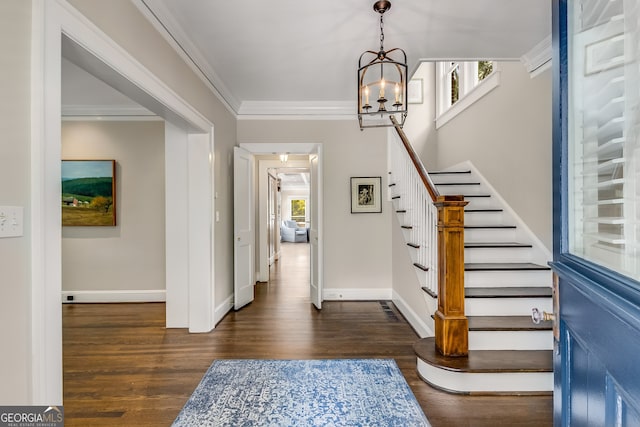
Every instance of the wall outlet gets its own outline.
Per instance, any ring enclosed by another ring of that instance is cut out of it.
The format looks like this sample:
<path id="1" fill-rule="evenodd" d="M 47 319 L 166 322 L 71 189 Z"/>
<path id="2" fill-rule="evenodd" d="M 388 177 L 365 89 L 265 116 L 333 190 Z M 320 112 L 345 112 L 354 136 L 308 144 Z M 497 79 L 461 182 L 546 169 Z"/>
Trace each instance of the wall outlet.
<path id="1" fill-rule="evenodd" d="M 23 236 L 23 207 L 15 206 L 0 206 L 0 238 Z"/>

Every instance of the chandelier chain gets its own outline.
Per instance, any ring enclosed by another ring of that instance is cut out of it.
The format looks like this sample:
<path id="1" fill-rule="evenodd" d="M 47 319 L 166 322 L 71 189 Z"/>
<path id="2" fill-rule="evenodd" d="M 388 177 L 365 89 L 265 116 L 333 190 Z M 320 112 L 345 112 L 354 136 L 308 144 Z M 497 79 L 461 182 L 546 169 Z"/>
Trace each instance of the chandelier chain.
<path id="1" fill-rule="evenodd" d="M 384 27 L 383 16 L 381 13 L 380 18 L 380 51 L 384 51 L 383 45 L 384 39 Z"/>

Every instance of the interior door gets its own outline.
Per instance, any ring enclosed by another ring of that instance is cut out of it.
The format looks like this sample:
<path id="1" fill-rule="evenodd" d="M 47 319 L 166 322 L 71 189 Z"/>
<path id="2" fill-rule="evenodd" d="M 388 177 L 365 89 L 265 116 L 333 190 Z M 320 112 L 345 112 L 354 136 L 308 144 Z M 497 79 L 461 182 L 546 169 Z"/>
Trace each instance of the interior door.
<path id="1" fill-rule="evenodd" d="M 323 194 L 322 190 L 321 147 L 318 146 L 315 152 L 310 155 L 310 226 L 309 234 L 310 246 L 310 299 L 316 308 L 321 309 L 322 305 L 323 273 L 323 251 L 322 228 L 322 206 Z"/>
<path id="2" fill-rule="evenodd" d="M 269 173 L 268 176 L 268 229 L 267 233 L 268 239 L 269 267 L 275 262 L 276 254 L 276 243 L 277 239 L 276 232 L 276 209 L 277 187 L 277 178 Z"/>
<path id="3" fill-rule="evenodd" d="M 254 196 L 253 186 L 254 180 L 254 156 L 246 150 L 239 147 L 234 147 L 234 309 L 237 310 L 254 300 L 255 242 L 255 229 Z"/>

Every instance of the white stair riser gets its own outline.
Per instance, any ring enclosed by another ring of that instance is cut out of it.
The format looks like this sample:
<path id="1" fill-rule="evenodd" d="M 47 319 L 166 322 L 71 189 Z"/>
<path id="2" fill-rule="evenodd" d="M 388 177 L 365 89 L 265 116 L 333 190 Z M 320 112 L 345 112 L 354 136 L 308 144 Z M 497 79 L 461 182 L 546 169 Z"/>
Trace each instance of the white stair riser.
<path id="1" fill-rule="evenodd" d="M 438 185 L 437 183 L 451 183 L 472 182 L 476 182 L 471 173 L 461 173 L 457 174 L 434 174 L 430 175 L 432 181 Z"/>
<path id="2" fill-rule="evenodd" d="M 524 316 L 531 315 L 532 308 L 537 308 L 542 311 L 552 312 L 552 298 L 548 297 L 533 298 L 465 298 L 465 315 L 470 316 Z"/>
<path id="3" fill-rule="evenodd" d="M 464 200 L 468 202 L 464 209 L 482 209 L 499 208 L 499 206 L 496 206 L 495 202 L 492 197 L 471 197 Z"/>
<path id="4" fill-rule="evenodd" d="M 539 331 L 469 331 L 469 350 L 553 350 L 553 338 L 551 330 L 541 330 Z"/>
<path id="5" fill-rule="evenodd" d="M 552 282 L 552 274 L 550 270 L 514 270 L 512 271 L 465 271 L 465 287 L 503 287 L 526 286 L 551 286 Z"/>
<path id="6" fill-rule="evenodd" d="M 513 242 L 516 238 L 516 232 L 514 228 L 465 228 L 464 233 L 464 242 Z"/>
<path id="7" fill-rule="evenodd" d="M 464 219 L 466 225 L 501 225 L 503 218 L 503 212 L 465 212 Z"/>
<path id="8" fill-rule="evenodd" d="M 439 388 L 451 391 L 466 392 L 544 392 L 553 390 L 553 372 L 515 373 L 462 373 L 438 368 L 428 364 L 422 360 L 418 358 L 417 366 L 419 375 L 427 382 Z"/>
<path id="9" fill-rule="evenodd" d="M 488 194 L 483 189 L 481 185 L 436 185 L 438 190 L 441 195 L 458 195 L 481 194 Z"/>
<path id="10" fill-rule="evenodd" d="M 465 263 L 480 263 L 503 262 L 516 262 L 521 263 L 526 262 L 530 262 L 531 258 L 532 248 L 465 248 L 464 256 Z"/>

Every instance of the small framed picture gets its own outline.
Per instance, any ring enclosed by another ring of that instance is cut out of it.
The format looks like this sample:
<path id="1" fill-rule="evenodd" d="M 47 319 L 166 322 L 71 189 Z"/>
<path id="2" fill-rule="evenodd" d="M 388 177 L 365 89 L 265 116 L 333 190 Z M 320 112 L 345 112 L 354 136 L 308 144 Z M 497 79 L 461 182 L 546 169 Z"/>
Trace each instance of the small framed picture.
<path id="1" fill-rule="evenodd" d="M 351 177 L 351 213 L 378 213 L 382 212 L 381 193 L 381 177 Z"/>
<path id="2" fill-rule="evenodd" d="M 407 100 L 409 104 L 419 104 L 423 103 L 423 79 L 413 79 L 409 81 L 407 89 L 408 92 L 407 96 Z"/>
<path id="3" fill-rule="evenodd" d="M 62 226 L 116 226 L 116 160 L 62 160 L 61 172 L 62 182 L 61 204 L 62 208 Z"/>

